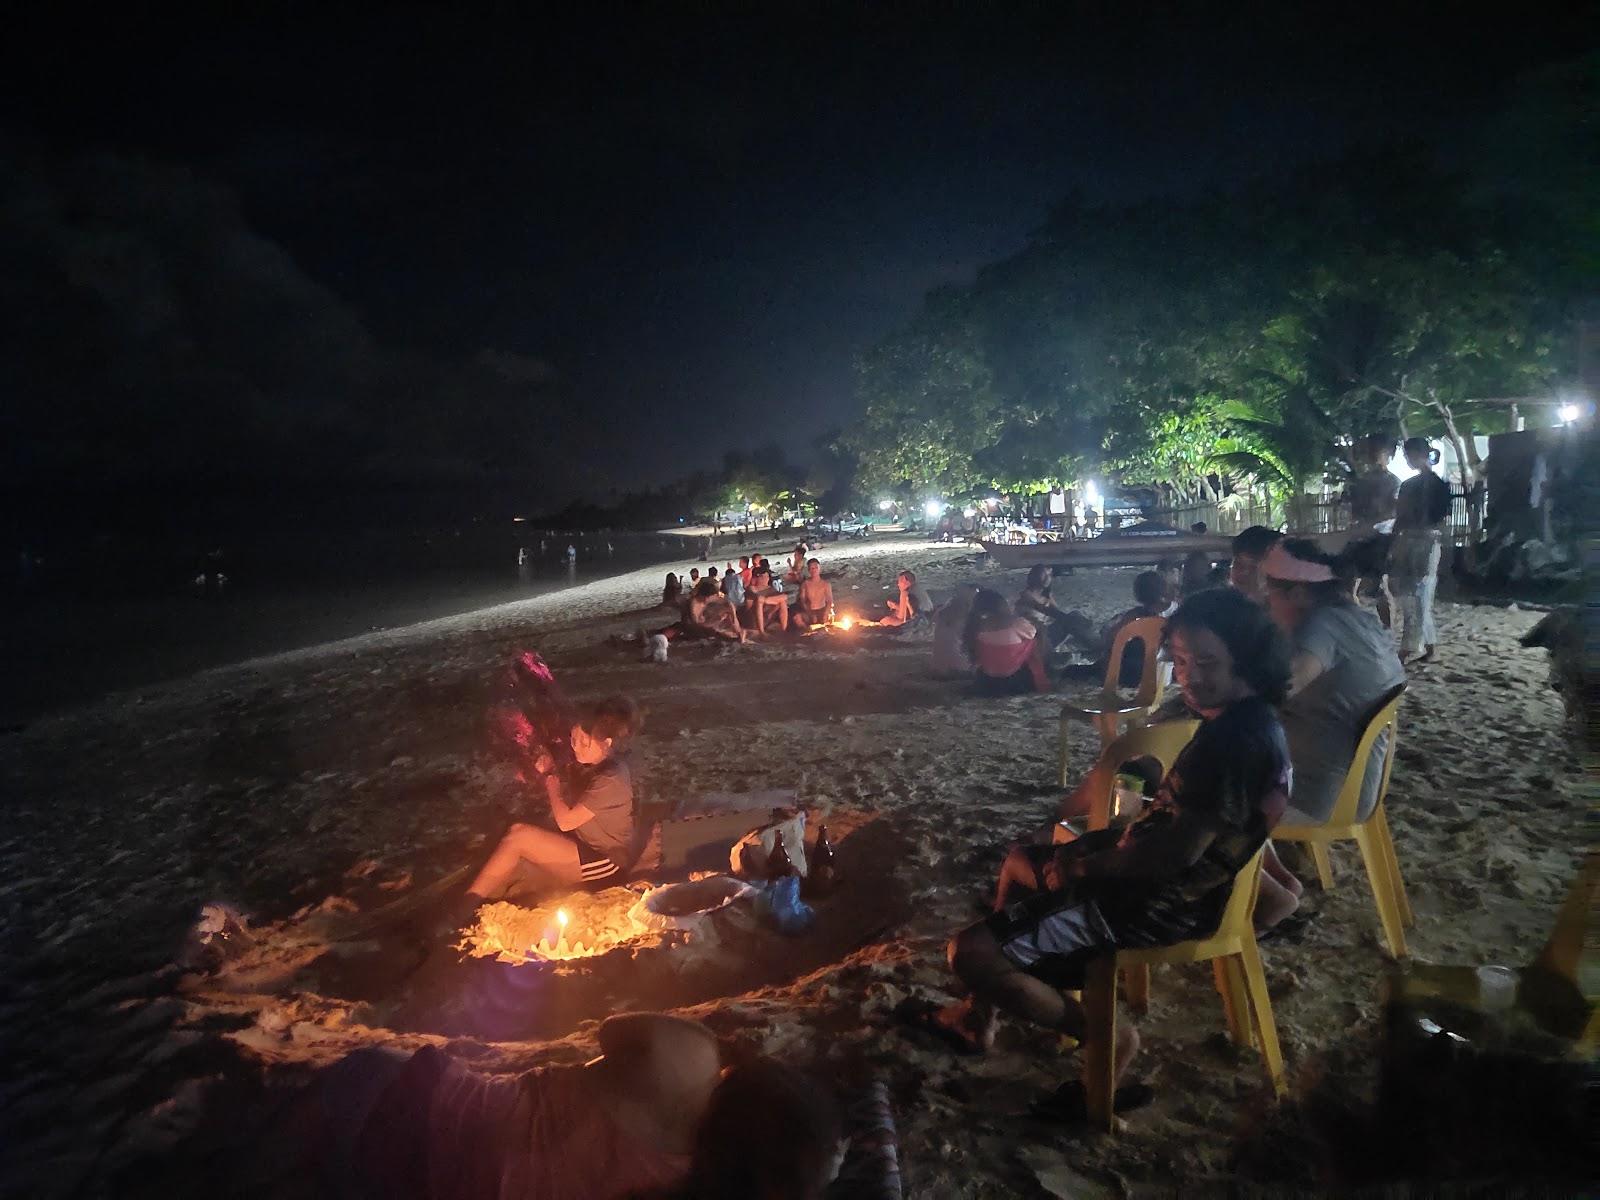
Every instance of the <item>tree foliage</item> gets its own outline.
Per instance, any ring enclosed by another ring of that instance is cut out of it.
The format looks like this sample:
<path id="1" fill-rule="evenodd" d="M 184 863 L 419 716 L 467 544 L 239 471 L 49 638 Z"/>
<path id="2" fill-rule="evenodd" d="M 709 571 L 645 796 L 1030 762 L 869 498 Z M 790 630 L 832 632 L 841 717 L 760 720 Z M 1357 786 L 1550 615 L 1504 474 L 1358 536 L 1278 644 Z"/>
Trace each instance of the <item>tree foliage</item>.
<path id="1" fill-rule="evenodd" d="M 1109 471 L 1128 484 L 1166 484 L 1175 500 L 1196 498 L 1247 482 L 1285 499 L 1348 472 L 1351 443 L 1419 431 L 1451 438 L 1471 470 L 1471 435 L 1504 428 L 1507 398 L 1546 395 L 1575 365 L 1573 312 L 1583 304 L 1584 275 L 1571 264 L 1592 259 L 1593 213 L 1600 208 L 1592 174 L 1568 169 L 1546 173 L 1584 194 L 1507 207 L 1490 181 L 1449 175 L 1416 150 L 1397 149 L 1317 167 L 1285 181 L 1190 201 L 1115 207 L 1062 202 L 1019 254 L 981 270 L 970 286 L 938 288 L 913 323 L 864 355 L 857 366 L 861 418 L 844 439 L 860 455 L 862 480 L 875 488 L 963 496 L 979 489 L 1032 490 Z M 1529 237 L 1527 219 L 1572 221 L 1567 264 L 1548 227 Z M 1572 79 L 1560 74 L 1533 96 L 1570 100 Z"/>

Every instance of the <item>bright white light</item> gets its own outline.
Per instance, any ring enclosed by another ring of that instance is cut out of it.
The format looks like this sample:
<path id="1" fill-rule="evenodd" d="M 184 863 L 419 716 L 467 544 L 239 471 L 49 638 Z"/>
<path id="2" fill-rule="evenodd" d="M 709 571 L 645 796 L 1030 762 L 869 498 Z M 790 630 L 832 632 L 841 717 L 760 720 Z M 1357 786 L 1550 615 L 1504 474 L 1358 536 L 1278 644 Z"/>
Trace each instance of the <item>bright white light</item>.
<path id="1" fill-rule="evenodd" d="M 926 515 L 930 518 L 936 519 L 940 517 L 945 510 L 946 506 L 943 501 L 930 499 L 925 504 L 924 508 Z"/>
<path id="2" fill-rule="evenodd" d="M 1558 411 L 1558 417 L 1562 424 L 1569 424 L 1577 421 L 1581 414 L 1581 408 L 1576 404 L 1567 403 L 1561 406 Z"/>
<path id="3" fill-rule="evenodd" d="M 963 516 L 969 519 L 976 516 L 976 509 L 973 507 L 968 507 L 963 510 Z"/>
<path id="4" fill-rule="evenodd" d="M 1084 490 L 1085 501 L 1088 506 L 1098 508 L 1101 504 L 1102 500 L 1102 496 L 1095 482 L 1091 480 L 1086 483 Z"/>
<path id="5" fill-rule="evenodd" d="M 893 507 L 894 502 L 889 499 L 883 499 L 878 502 L 879 511 L 889 512 Z"/>
<path id="6" fill-rule="evenodd" d="M 1416 475 L 1417 471 L 1409 465 L 1402 452 L 1395 452 L 1391 457 L 1388 463 L 1388 470 L 1400 480 L 1404 481 Z"/>

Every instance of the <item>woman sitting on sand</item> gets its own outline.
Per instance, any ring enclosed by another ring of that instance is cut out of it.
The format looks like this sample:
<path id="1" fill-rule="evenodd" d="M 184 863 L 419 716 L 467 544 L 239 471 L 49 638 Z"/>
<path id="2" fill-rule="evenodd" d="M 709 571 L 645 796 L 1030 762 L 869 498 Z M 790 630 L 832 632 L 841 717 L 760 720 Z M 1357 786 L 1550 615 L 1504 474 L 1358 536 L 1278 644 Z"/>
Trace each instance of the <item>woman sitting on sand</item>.
<path id="1" fill-rule="evenodd" d="M 638 705 L 628 696 L 616 695 L 594 704 L 570 731 L 571 749 L 577 764 L 570 796 L 548 752 L 541 752 L 531 765 L 542 784 L 555 830 L 520 823 L 512 825 L 468 888 L 462 902 L 462 917 L 470 917 L 480 905 L 501 894 L 522 863 L 528 864 L 546 886 L 573 886 L 611 878 L 632 867 L 638 856 L 635 840 L 635 811 L 631 772 L 622 754 L 643 723 Z"/>
<path id="2" fill-rule="evenodd" d="M 897 577 L 897 595 L 887 602 L 889 613 L 879 621 L 879 626 L 890 627 L 904 626 L 919 618 L 933 617 L 934 607 L 925 589 L 920 586 L 914 573 L 904 569 Z"/>
<path id="3" fill-rule="evenodd" d="M 1032 622 L 1014 614 L 1005 598 L 992 590 L 980 588 L 975 597 L 963 631 L 963 647 L 975 670 L 980 691 L 986 694 L 999 695 L 1048 691 L 1050 687 L 1044 664 L 1045 642 Z"/>
<path id="4" fill-rule="evenodd" d="M 682 598 L 682 586 L 676 573 L 670 571 L 667 575 L 661 602 L 662 606 L 675 608 L 680 605 Z"/>
<path id="5" fill-rule="evenodd" d="M 796 544 L 790 558 L 789 569 L 784 577 L 786 582 L 801 583 L 806 576 L 807 558 L 808 547 L 804 541 Z"/>
<path id="6" fill-rule="evenodd" d="M 263 1161 L 265 1194 L 307 1193 L 423 1200 L 587 1199 L 598 1200 L 746 1200 L 751 1197 L 819 1198 L 840 1165 L 840 1121 L 835 1100 L 806 1076 L 763 1058 L 724 1066 L 724 1048 L 703 1024 L 664 1015 L 641 1013 L 608 1017 L 597 1032 L 602 1056 L 582 1066 L 551 1066 L 509 1076 L 478 1073 L 431 1045 L 408 1056 L 384 1047 L 358 1051 L 325 1071 L 289 1115 L 289 1153 L 278 1140 Z"/>

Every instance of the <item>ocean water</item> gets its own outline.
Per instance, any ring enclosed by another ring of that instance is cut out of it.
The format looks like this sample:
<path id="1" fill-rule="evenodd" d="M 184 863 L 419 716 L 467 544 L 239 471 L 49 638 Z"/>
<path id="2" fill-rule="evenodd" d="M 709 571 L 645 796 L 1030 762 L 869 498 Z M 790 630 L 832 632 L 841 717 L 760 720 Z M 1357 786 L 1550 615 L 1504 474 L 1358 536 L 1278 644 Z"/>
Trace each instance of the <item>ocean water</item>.
<path id="1" fill-rule="evenodd" d="M 365 539 L 339 535 L 247 543 L 239 550 L 225 545 L 214 565 L 228 578 L 220 588 L 213 580 L 197 582 L 207 567 L 206 553 L 164 554 L 137 563 L 115 554 L 46 557 L 24 582 L 19 566 L 0 612 L 0 727 L 12 728 L 45 713 L 119 690 L 186 676 L 199 670 L 526 598 L 659 564 L 663 573 L 694 560 L 699 544 L 670 535 L 616 532 L 580 534 L 514 529 Z M 565 553 L 569 541 L 579 552 L 570 567 Z"/>

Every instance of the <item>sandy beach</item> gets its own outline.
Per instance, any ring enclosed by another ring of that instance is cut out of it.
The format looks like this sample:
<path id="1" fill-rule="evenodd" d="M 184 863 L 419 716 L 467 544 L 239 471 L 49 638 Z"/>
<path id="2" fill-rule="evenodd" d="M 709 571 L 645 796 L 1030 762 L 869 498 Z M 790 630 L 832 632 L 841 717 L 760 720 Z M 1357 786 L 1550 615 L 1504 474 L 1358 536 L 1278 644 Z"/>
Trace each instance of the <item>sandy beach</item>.
<path id="1" fill-rule="evenodd" d="M 1007 1023 L 989 1057 L 963 1058 L 896 1027 L 890 1013 L 905 996 L 954 997 L 944 940 L 975 917 L 1005 847 L 1054 811 L 1059 696 L 977 699 L 931 672 L 929 632 L 828 634 L 791 643 L 687 646 L 661 666 L 607 639 L 667 620 L 655 607 L 665 568 L 653 567 L 552 594 L 236 664 L 43 717 L 0 740 L 0 784 L 7 798 L 0 856 L 5 935 L 0 1017 L 14 1047 L 4 1093 L 0 1193 L 29 1196 L 227 1194 L 232 1151 L 249 1133 L 225 1119 L 243 1089 L 292 1083 L 357 1046 L 437 1044 L 486 1071 L 589 1058 L 600 1007 L 544 1039 L 508 1041 L 390 1027 L 383 996 L 316 990 L 294 975 L 246 987 L 182 974 L 172 957 L 201 903 L 223 898 L 249 914 L 267 948 L 295 946 L 314 912 L 368 911 L 475 859 L 519 805 L 518 785 L 485 734 L 486 699 L 514 649 L 540 649 L 575 699 L 627 690 L 648 712 L 636 759 L 643 800 L 786 786 L 857 848 L 845 861 L 877 887 L 811 951 L 753 973 L 754 985 L 674 1006 L 755 1047 L 838 1078 L 883 1077 L 895 1100 L 908 1193 L 923 1198 L 1319 1192 L 1348 1169 L 1308 1115 L 1331 1082 L 1358 1101 L 1375 1083 L 1380 983 L 1388 962 L 1358 858 L 1336 850 L 1337 889 L 1307 892 L 1316 916 L 1302 936 L 1261 946 L 1290 1077 L 1290 1099 L 1273 1107 L 1256 1057 L 1230 1045 L 1207 967 L 1159 969 L 1137 1070 L 1158 1094 L 1114 1139 L 1021 1119 L 1029 1101 L 1077 1071 L 1055 1037 Z M 1420 962 L 1522 964 L 1542 944 L 1584 844 L 1577 763 L 1543 653 L 1516 645 L 1540 613 L 1446 603 L 1439 606 L 1440 659 L 1412 674 L 1388 809 L 1416 920 L 1410 952 Z M 863 613 L 889 596 L 897 569 L 912 567 L 939 601 L 964 580 L 1016 594 L 1024 572 L 989 568 L 973 550 L 890 535 L 821 550 L 842 610 Z M 1128 605 L 1133 571 L 1093 570 L 1056 580 L 1056 601 L 1101 621 Z M 1070 732 L 1074 768 L 1088 767 L 1098 746 L 1087 727 Z M 619 1011 L 649 998 L 621 995 Z"/>

